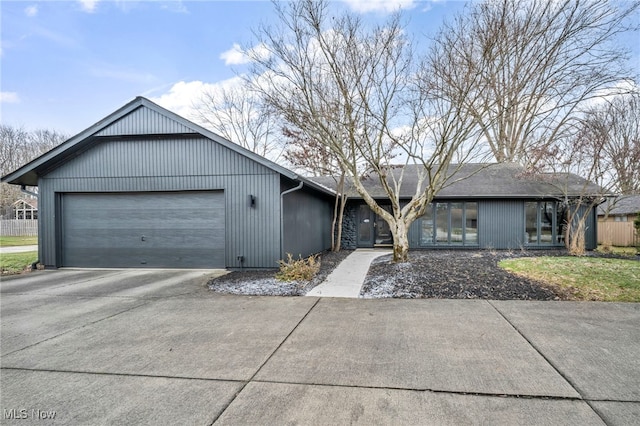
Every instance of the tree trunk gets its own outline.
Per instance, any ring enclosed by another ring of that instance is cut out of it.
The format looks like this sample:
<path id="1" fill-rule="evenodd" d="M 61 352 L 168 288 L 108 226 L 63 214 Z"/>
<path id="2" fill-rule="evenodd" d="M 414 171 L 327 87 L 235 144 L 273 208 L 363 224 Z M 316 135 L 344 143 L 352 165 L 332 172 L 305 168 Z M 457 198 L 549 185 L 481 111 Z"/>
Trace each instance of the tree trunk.
<path id="1" fill-rule="evenodd" d="M 343 219 L 346 202 L 346 195 L 340 196 L 340 207 L 338 212 L 337 225 L 336 242 L 334 251 L 339 252 L 341 249 L 341 239 L 343 227 Z"/>
<path id="2" fill-rule="evenodd" d="M 345 174 L 343 170 L 341 174 L 336 190 L 336 193 L 331 231 L 332 240 L 331 243 L 331 249 L 334 253 L 340 251 L 341 247 L 342 221 L 345 207 L 346 197 L 344 194 L 344 188 Z M 336 230 L 336 225 L 337 227 L 337 233 Z"/>
<path id="3" fill-rule="evenodd" d="M 390 224 L 393 238 L 393 261 L 397 263 L 404 263 L 409 261 L 409 249 L 408 230 L 406 225 L 404 221 L 396 219 L 394 224 Z"/>

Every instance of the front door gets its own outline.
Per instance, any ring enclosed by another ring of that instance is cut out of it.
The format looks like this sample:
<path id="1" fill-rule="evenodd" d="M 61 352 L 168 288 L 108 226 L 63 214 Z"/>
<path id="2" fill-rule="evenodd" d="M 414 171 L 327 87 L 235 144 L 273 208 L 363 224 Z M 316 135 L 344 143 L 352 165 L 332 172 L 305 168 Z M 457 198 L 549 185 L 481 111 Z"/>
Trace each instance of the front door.
<path id="1" fill-rule="evenodd" d="M 359 205 L 358 216 L 358 236 L 357 247 L 374 247 L 375 216 L 367 204 Z"/>
<path id="2" fill-rule="evenodd" d="M 386 221 L 376 214 L 365 204 L 359 206 L 358 217 L 358 247 L 388 246 L 393 244 L 393 240 L 389 226 Z M 382 206 L 385 210 L 390 211 L 392 207 L 388 206 Z"/>

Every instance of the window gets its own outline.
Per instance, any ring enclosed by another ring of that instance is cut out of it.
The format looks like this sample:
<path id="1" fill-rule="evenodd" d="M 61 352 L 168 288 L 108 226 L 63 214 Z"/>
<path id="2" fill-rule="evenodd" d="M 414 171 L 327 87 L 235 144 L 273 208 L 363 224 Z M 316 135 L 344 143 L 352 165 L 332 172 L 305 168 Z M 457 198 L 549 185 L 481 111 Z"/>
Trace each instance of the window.
<path id="1" fill-rule="evenodd" d="M 548 245 L 559 244 L 563 242 L 564 234 L 564 212 L 560 207 L 560 203 L 553 201 L 548 201 L 544 202 L 525 202 L 525 239 L 526 243 L 534 245 Z"/>
<path id="2" fill-rule="evenodd" d="M 478 245 L 478 240 L 477 224 L 478 220 L 478 208 L 477 203 L 453 202 L 455 203 L 444 202 L 440 202 L 428 206 L 424 215 L 419 219 L 420 241 L 420 246 L 427 246 L 435 244 L 440 245 Z"/>
<path id="3" fill-rule="evenodd" d="M 477 203 L 465 203 L 465 244 L 469 244 L 473 245 L 478 244 L 478 208 Z"/>
<path id="4" fill-rule="evenodd" d="M 436 203 L 436 243 L 444 243 L 448 242 L 449 236 L 449 203 Z"/>
<path id="5" fill-rule="evenodd" d="M 433 211 L 433 207 L 430 203 L 424 215 L 421 217 L 420 224 L 420 244 L 421 246 L 433 244 L 434 242 L 434 236 Z"/>
<path id="6" fill-rule="evenodd" d="M 626 216 L 614 216 L 614 221 L 617 222 L 626 222 L 628 221 L 628 217 Z"/>

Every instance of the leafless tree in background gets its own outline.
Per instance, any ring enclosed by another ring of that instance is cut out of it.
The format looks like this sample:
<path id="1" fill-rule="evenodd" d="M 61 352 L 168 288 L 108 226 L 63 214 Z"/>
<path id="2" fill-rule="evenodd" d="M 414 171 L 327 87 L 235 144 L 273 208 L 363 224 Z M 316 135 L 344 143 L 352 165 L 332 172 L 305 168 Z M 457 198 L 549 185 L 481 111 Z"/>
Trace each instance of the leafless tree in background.
<path id="1" fill-rule="evenodd" d="M 608 181 L 614 192 L 624 195 L 640 194 L 640 92 L 616 97 L 608 102 L 604 102 L 589 109 L 582 120 L 576 139 L 578 144 L 586 143 L 592 145 L 594 153 L 599 152 L 598 165 L 604 180 Z"/>
<path id="2" fill-rule="evenodd" d="M 227 139 L 253 152 L 273 161 L 278 161 L 282 155 L 283 149 L 282 125 L 277 121 L 277 116 L 271 113 L 261 103 L 259 99 L 244 86 L 239 86 L 228 88 L 224 88 L 217 92 L 210 91 L 203 93 L 202 98 L 195 104 L 196 114 L 195 119 Z"/>
<path id="3" fill-rule="evenodd" d="M 0 175 L 4 176 L 26 164 L 35 158 L 58 145 L 68 138 L 66 135 L 50 130 L 38 130 L 30 132 L 22 128 L 14 127 L 6 125 L 0 125 Z M 15 185 L 10 185 L 3 182 L 0 186 L 0 215 L 6 217 L 10 214 L 12 204 L 19 199 L 25 197 Z"/>
<path id="4" fill-rule="evenodd" d="M 465 86 L 467 75 L 477 75 L 473 96 L 466 99 L 465 108 L 481 128 L 489 148 L 498 162 L 516 162 L 526 166 L 535 166 L 540 160 L 537 154 L 546 152 L 549 145 L 570 136 L 581 116 L 580 111 L 591 99 L 626 92 L 624 81 L 632 75 L 626 64 L 627 52 L 615 43 L 617 36 L 630 29 L 629 18 L 638 14 L 639 2 L 519 0 L 490 0 L 470 4 L 452 23 L 446 24 L 434 38 L 436 57 L 431 60 L 438 64 L 437 72 L 446 95 L 456 97 Z"/>
<path id="5" fill-rule="evenodd" d="M 408 229 L 412 222 L 424 213 L 428 204 L 451 176 L 450 162 L 458 154 L 461 145 L 472 140 L 472 129 L 454 101 L 432 96 L 410 41 L 406 36 L 398 14 L 380 26 L 369 28 L 355 15 L 329 16 L 327 1 L 304 0 L 290 3 L 275 3 L 280 27 L 261 27 L 255 32 L 270 54 L 253 55 L 253 70 L 248 80 L 268 105 L 282 116 L 289 129 L 304 134 L 306 138 L 322 144 L 329 149 L 356 189 L 371 209 L 388 223 L 393 236 L 394 262 L 408 261 Z M 395 167 L 389 154 L 392 150 L 400 155 L 392 160 L 403 159 L 405 165 L 415 164 L 423 167 L 410 168 L 417 174 L 417 186 L 411 200 L 404 204 L 400 204 L 400 192 L 407 167 Z M 368 192 L 363 180 L 369 173 L 377 178 L 391 205 L 391 211 L 385 210 Z"/>

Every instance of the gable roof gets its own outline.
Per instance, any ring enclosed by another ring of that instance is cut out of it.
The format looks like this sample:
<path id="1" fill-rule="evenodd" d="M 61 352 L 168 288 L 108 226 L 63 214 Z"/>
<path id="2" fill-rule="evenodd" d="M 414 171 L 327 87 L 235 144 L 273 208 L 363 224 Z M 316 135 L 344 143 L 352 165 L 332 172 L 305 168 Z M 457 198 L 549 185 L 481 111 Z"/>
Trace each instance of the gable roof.
<path id="1" fill-rule="evenodd" d="M 28 199 L 20 199 L 16 201 L 12 204 L 12 206 L 16 206 L 20 203 L 25 203 L 23 204 L 30 207 L 33 209 L 37 210 L 38 208 L 38 199 L 36 198 L 30 198 Z"/>
<path id="2" fill-rule="evenodd" d="M 138 135 L 177 134 L 199 134 L 292 180 L 301 181 L 319 191 L 326 193 L 333 192 L 291 171 L 176 114 L 143 97 L 136 98 L 100 121 L 16 170 L 3 177 L 0 181 L 18 185 L 37 186 L 38 176 L 43 175 L 56 168 L 71 158 L 78 155 L 94 146 L 100 137 Z"/>
<path id="3" fill-rule="evenodd" d="M 585 194 L 601 196 L 603 192 L 602 188 L 574 174 L 562 174 L 528 175 L 524 167 L 511 163 L 470 163 L 461 165 L 454 164 L 449 167 L 452 178 L 437 194 L 437 199 L 454 198 L 557 198 L 566 195 L 573 197 Z M 390 171 L 397 179 L 404 169 L 402 186 L 400 192 L 400 198 L 411 198 L 415 192 L 418 180 L 418 172 L 422 166 L 416 165 L 397 166 Z M 381 184 L 378 174 L 372 174 L 362 181 L 368 192 L 375 198 L 384 198 L 388 197 Z M 332 177 L 311 177 L 310 179 L 322 185 L 332 188 L 336 187 L 336 180 Z M 361 198 L 355 189 L 351 181 L 346 184 L 346 191 L 350 198 Z"/>
<path id="4" fill-rule="evenodd" d="M 640 212 L 640 195 L 626 195 L 608 199 L 605 203 L 599 206 L 598 211 L 598 215 L 604 215 L 608 211 L 608 215 L 632 215 Z"/>

